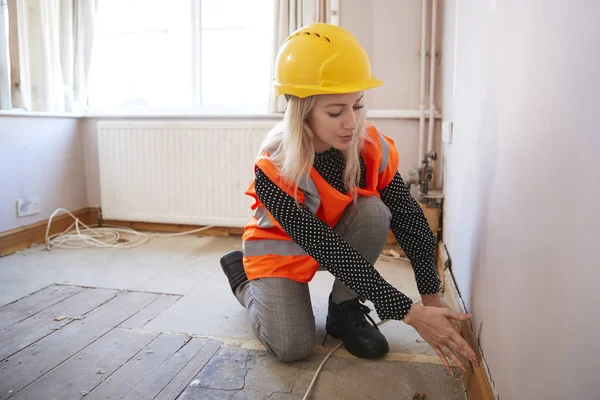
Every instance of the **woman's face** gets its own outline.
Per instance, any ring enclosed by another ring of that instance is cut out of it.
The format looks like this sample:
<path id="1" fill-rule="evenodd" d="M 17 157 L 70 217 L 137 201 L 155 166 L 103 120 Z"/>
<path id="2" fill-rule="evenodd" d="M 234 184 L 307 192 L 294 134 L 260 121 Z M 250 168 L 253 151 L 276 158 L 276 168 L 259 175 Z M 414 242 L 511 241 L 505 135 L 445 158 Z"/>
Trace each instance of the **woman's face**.
<path id="1" fill-rule="evenodd" d="M 351 145 L 354 136 L 357 132 L 358 125 L 364 105 L 362 91 L 357 93 L 326 95 L 320 95 L 317 99 L 314 106 L 308 116 L 307 121 L 315 136 L 313 140 L 314 146 L 316 152 L 322 152 L 327 150 L 332 147 L 342 151 L 347 150 Z"/>

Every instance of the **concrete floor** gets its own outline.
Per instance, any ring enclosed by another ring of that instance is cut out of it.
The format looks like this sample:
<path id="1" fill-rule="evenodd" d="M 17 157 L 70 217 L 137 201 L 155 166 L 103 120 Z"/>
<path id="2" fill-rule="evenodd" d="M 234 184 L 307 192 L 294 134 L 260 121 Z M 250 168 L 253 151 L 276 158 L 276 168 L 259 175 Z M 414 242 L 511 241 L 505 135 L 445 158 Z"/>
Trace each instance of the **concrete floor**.
<path id="1" fill-rule="evenodd" d="M 42 245 L 0 259 L 0 305 L 7 304 L 52 284 L 65 284 L 78 286 L 180 295 L 179 299 L 143 326 L 144 330 L 169 334 L 186 334 L 220 341 L 224 346 L 266 355 L 249 326 L 245 311 L 236 301 L 220 268 L 219 259 L 226 252 L 241 248 L 240 238 L 236 237 L 206 237 L 187 236 L 179 237 L 153 238 L 143 246 L 133 249 L 46 250 Z M 390 354 L 384 359 L 376 362 L 357 359 L 340 349 L 325 367 L 314 397 L 320 399 L 339 398 L 350 399 L 357 398 L 398 399 L 416 387 L 428 395 L 427 399 L 465 399 L 461 382 L 447 376 L 436 355 L 412 328 L 401 322 L 390 321 L 380 327 L 390 343 Z M 317 346 L 315 356 L 304 364 L 312 366 L 306 370 L 313 373 L 326 351 L 339 342 L 326 337 L 324 329 L 327 307 L 327 299 L 334 278 L 327 272 L 318 272 L 310 286 L 317 327 Z M 415 300 L 420 300 L 411 267 L 407 262 L 382 260 L 375 266 L 387 280 Z M 181 398 L 221 398 L 217 387 L 194 388 L 192 384 L 183 394 Z M 275 375 L 290 366 L 269 362 L 260 367 Z M 301 394 L 303 389 L 297 385 L 289 388 L 289 394 Z M 222 399 L 234 393 L 222 392 Z M 377 321 L 376 314 L 372 312 L 372 316 Z"/>

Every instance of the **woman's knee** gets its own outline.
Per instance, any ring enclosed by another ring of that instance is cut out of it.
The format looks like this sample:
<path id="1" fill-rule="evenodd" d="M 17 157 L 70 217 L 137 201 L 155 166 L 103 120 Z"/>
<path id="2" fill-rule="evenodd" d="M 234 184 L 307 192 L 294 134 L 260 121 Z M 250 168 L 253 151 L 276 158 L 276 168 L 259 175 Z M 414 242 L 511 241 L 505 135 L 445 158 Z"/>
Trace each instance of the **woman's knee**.
<path id="1" fill-rule="evenodd" d="M 296 361 L 308 357 L 313 351 L 315 343 L 315 321 L 309 292 L 307 284 L 280 278 L 266 278 L 251 281 L 251 285 L 253 301 L 247 311 L 255 334 L 271 355 L 281 361 L 286 362 Z"/>
<path id="2" fill-rule="evenodd" d="M 292 362 L 301 360 L 307 358 L 313 353 L 315 344 L 315 325 L 310 323 L 302 326 L 298 325 L 290 329 L 282 329 L 284 326 L 271 326 L 271 329 L 260 329 L 257 333 L 259 339 L 266 349 L 273 357 L 282 362 Z"/>
<path id="3" fill-rule="evenodd" d="M 292 340 L 288 341 L 276 348 L 272 348 L 271 351 L 272 355 L 278 360 L 285 363 L 299 361 L 305 359 L 313 354 L 315 344 L 314 333 L 311 339 L 304 341 L 298 341 Z"/>
<path id="4" fill-rule="evenodd" d="M 376 262 L 385 245 L 389 230 L 392 215 L 388 207 L 376 196 L 359 197 L 355 203 L 349 206 L 338 224 L 335 228 L 336 232 L 349 244 L 372 264 Z"/>
<path id="5" fill-rule="evenodd" d="M 352 207 L 353 209 L 349 212 L 353 214 L 349 221 L 348 231 L 352 231 L 359 229 L 363 230 L 366 229 L 375 234 L 379 234 L 386 236 L 389 229 L 392 215 L 388 207 L 376 196 L 360 196 Z"/>

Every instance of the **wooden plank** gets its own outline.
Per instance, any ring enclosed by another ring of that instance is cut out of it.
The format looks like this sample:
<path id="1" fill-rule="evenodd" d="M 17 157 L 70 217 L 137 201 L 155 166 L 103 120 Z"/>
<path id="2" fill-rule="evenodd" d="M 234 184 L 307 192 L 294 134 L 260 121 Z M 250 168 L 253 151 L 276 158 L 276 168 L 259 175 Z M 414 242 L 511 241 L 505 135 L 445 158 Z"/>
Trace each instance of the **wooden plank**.
<path id="1" fill-rule="evenodd" d="M 66 325 L 74 321 L 72 318 L 84 316 L 97 307 L 115 297 L 118 292 L 117 290 L 99 289 L 87 289 L 51 307 L 0 332 L 0 360 L 4 359 L 60 329 Z M 54 320 L 57 315 L 60 321 Z"/>
<path id="2" fill-rule="evenodd" d="M 0 233 L 0 256 L 4 256 L 29 247 L 36 244 L 44 243 L 48 220 L 44 220 L 39 222 Z M 66 214 L 62 214 L 53 218 L 50 233 L 53 234 L 61 232 L 67 229 L 74 221 L 70 215 Z M 86 207 L 72 212 L 73 215 L 86 225 L 90 225 L 90 208 Z"/>
<path id="3" fill-rule="evenodd" d="M 467 390 L 468 399 L 487 400 L 494 400 L 494 396 L 489 382 L 483 368 L 484 359 L 481 356 L 481 352 L 477 344 L 470 321 L 461 322 L 461 335 L 474 350 L 480 363 L 480 367 L 473 364 L 465 357 L 460 355 L 461 360 L 467 369 L 467 373 L 462 373 L 464 385 Z M 463 313 L 467 312 L 464 308 L 453 279 L 449 271 L 447 269 L 444 274 L 445 286 L 444 299 L 453 311 Z"/>
<path id="4" fill-rule="evenodd" d="M 135 229 L 159 232 L 178 233 L 205 227 L 200 225 L 189 225 L 165 223 L 155 223 L 139 221 L 104 220 L 103 219 L 103 224 L 108 225 L 108 224 L 113 225 L 123 226 Z M 231 235 L 242 236 L 244 229 L 243 227 L 218 227 L 214 227 L 198 233 L 198 235 L 227 236 Z M 90 210 L 90 220 L 91 224 L 98 224 L 98 208 L 92 207 Z"/>
<path id="5" fill-rule="evenodd" d="M 149 374 L 157 368 L 187 342 L 188 337 L 179 335 L 171 335 L 161 334 L 130 359 L 110 376 L 107 371 L 107 378 L 100 384 L 93 389 L 85 398 L 85 400 L 98 400 L 119 399 L 130 391 Z"/>
<path id="6" fill-rule="evenodd" d="M 443 293 L 445 289 L 445 285 L 446 281 L 444 278 L 445 271 L 447 266 L 447 263 L 449 259 L 446 249 L 445 245 L 441 239 L 438 243 L 438 248 L 436 261 L 437 267 L 436 265 L 438 275 L 440 279 L 441 285 L 440 291 Z"/>
<path id="7" fill-rule="evenodd" d="M 430 227 L 436 238 L 438 237 L 440 221 L 440 207 L 427 207 L 427 205 L 419 202 L 420 207 L 421 207 Z"/>
<path id="8" fill-rule="evenodd" d="M 111 220 L 104 220 L 102 224 L 109 225 L 114 225 L 126 227 L 142 231 L 161 232 L 178 233 L 185 232 L 204 227 L 203 225 L 194 225 L 174 224 L 164 223 L 142 222 L 131 221 Z M 229 236 L 229 228 L 225 227 L 213 227 L 197 233 L 194 235 L 223 236 Z"/>
<path id="9" fill-rule="evenodd" d="M 141 349 L 158 336 L 158 333 L 142 332 L 135 332 L 118 328 L 112 330 L 69 359 L 22 390 L 15 396 L 13 400 L 78 399 L 85 396 L 122 365 L 137 354 Z"/>
<path id="10" fill-rule="evenodd" d="M 80 287 L 57 285 L 51 285 L 40 290 L 6 305 L 0 307 L 0 330 L 10 326 L 32 316 L 41 311 L 65 299 L 78 293 L 84 289 Z"/>
<path id="11" fill-rule="evenodd" d="M 440 237 L 439 236 L 440 226 L 440 218 L 441 212 L 439 207 L 429 207 L 424 203 L 418 202 L 427 220 L 430 227 L 436 238 Z M 386 244 L 398 244 L 395 238 L 390 228 L 386 240 Z"/>
<path id="12" fill-rule="evenodd" d="M 245 228 L 240 228 L 230 227 L 229 230 L 229 234 L 232 235 L 237 235 L 242 236 L 244 232 Z"/>
<path id="13" fill-rule="evenodd" d="M 93 225 L 98 225 L 98 207 L 90 207 L 89 210 L 89 216 L 90 224 Z"/>
<path id="14" fill-rule="evenodd" d="M 132 390 L 121 398 L 125 400 L 154 399 L 156 395 L 160 393 L 168 384 L 190 361 L 198 352 L 202 347 L 208 343 L 208 339 L 196 338 L 191 340 L 163 363 L 160 367 L 156 369 L 149 374 Z"/>
<path id="15" fill-rule="evenodd" d="M 153 400 L 175 400 L 182 393 L 192 380 L 212 358 L 220 348 L 223 343 L 219 341 L 211 340 L 201 348 L 192 359 L 161 391 Z"/>
<path id="16" fill-rule="evenodd" d="M 157 299 L 124 322 L 119 326 L 123 328 L 136 329 L 141 328 L 160 314 L 182 297 L 182 296 L 162 294 Z"/>
<path id="17" fill-rule="evenodd" d="M 30 346 L 13 355 L 3 366 L 0 370 L 0 400 L 6 399 L 10 390 L 17 392 L 78 352 L 95 340 L 108 332 L 155 299 L 158 295 L 154 294 L 135 292 L 122 292 L 113 299 L 89 313 L 84 320 L 77 320 L 63 328 L 37 342 L 35 347 Z"/>

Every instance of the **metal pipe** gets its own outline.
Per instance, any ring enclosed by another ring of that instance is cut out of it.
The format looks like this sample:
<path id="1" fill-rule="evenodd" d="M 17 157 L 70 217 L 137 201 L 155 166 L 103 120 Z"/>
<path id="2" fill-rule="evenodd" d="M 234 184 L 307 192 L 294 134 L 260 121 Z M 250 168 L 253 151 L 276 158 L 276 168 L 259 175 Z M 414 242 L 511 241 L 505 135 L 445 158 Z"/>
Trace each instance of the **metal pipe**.
<path id="1" fill-rule="evenodd" d="M 436 34 L 437 4 L 437 0 L 432 0 L 432 16 L 431 25 L 432 23 L 431 32 L 430 67 L 430 89 L 429 98 L 430 102 L 429 106 L 430 114 L 429 125 L 428 148 L 427 152 L 432 152 L 434 145 L 434 133 L 435 121 L 434 117 L 435 109 L 435 74 L 436 70 L 435 66 L 436 58 Z"/>
<path id="2" fill-rule="evenodd" d="M 423 158 L 424 154 L 425 124 L 425 85 L 426 63 L 426 39 L 427 5 L 427 0 L 422 0 L 421 29 L 421 49 L 420 54 L 421 58 L 420 73 L 420 111 L 419 132 L 418 155 L 417 163 L 420 164 Z"/>

